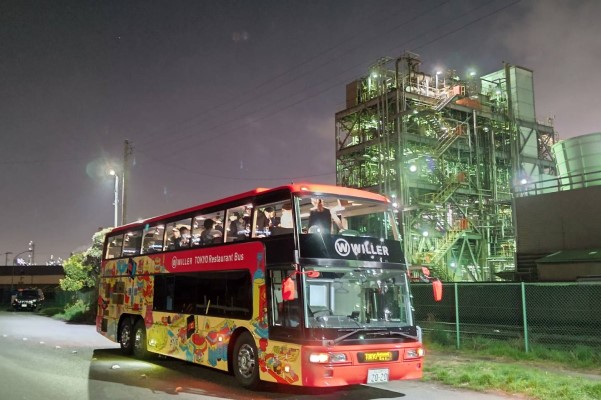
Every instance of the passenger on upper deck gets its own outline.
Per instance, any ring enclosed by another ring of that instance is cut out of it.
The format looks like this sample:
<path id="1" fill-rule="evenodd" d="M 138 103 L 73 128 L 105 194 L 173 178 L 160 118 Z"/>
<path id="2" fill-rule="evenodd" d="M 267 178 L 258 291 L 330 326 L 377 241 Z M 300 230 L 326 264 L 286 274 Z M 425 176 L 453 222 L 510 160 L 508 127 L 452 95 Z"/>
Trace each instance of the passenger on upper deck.
<path id="1" fill-rule="evenodd" d="M 333 214 L 331 210 L 325 207 L 321 198 L 311 200 L 315 207 L 310 211 L 309 222 L 308 221 L 309 229 L 309 233 L 318 233 L 316 232 L 312 232 L 312 227 L 319 228 L 318 232 L 323 233 L 331 233 L 331 226 L 333 221 L 339 229 L 342 229 L 342 225 L 338 217 Z"/>
<path id="2" fill-rule="evenodd" d="M 244 218 L 240 215 L 236 213 L 231 216 L 229 228 L 229 236 L 233 237 L 235 241 L 247 238 L 248 233 L 245 222 Z"/>
<path id="3" fill-rule="evenodd" d="M 183 248 L 188 247 L 190 246 L 190 242 L 191 236 L 189 232 L 189 229 L 185 226 L 183 226 L 179 228 L 180 238 L 177 244 L 176 243 L 176 248 Z"/>
<path id="4" fill-rule="evenodd" d="M 281 212 L 280 222 L 279 226 L 282 228 L 293 228 L 292 206 L 290 202 L 288 202 L 283 204 Z"/>
<path id="5" fill-rule="evenodd" d="M 256 222 L 257 232 L 260 235 L 262 231 L 266 236 L 269 230 L 275 225 L 275 212 L 273 207 L 265 207 L 262 211 L 258 211 Z"/>
<path id="6" fill-rule="evenodd" d="M 222 233 L 218 230 L 214 228 L 215 221 L 209 218 L 204 221 L 203 226 L 205 228 L 201 234 L 201 241 L 203 245 L 214 243 L 218 241 L 222 237 Z"/>

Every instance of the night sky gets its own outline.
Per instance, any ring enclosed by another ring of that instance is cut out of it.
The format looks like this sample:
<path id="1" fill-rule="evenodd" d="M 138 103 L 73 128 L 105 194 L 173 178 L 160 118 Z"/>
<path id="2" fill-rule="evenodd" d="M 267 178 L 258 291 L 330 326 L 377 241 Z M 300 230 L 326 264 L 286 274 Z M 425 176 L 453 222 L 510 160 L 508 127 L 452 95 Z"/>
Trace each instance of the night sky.
<path id="1" fill-rule="evenodd" d="M 536 106 L 539 121 L 553 116 L 560 139 L 601 131 L 601 67 L 601 1 L 542 0 L 370 1 L 361 0 L 275 1 L 5 1 L 0 2 L 0 195 L 0 264 L 4 264 L 4 253 L 26 251 L 30 239 L 35 242 L 35 261 L 39 264 L 87 247 L 96 229 L 113 225 L 113 179 L 107 171 L 121 168 L 125 138 L 134 143 L 127 210 L 129 220 L 157 215 L 258 187 L 270 187 L 293 181 L 335 182 L 334 114 L 345 107 L 345 84 L 365 74 L 381 56 L 397 57 L 407 50 L 421 55 L 423 72 L 454 68 L 463 77 L 470 68 L 482 75 L 501 69 L 504 61 L 534 70 Z"/>

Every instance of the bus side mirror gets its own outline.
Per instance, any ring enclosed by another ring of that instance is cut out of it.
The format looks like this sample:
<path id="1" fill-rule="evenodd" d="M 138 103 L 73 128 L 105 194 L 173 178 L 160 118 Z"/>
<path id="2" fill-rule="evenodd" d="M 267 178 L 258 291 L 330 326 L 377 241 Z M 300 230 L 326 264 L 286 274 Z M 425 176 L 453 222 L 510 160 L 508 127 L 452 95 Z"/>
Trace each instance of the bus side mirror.
<path id="1" fill-rule="evenodd" d="M 442 299 L 443 291 L 443 287 L 442 282 L 438 279 L 434 279 L 432 280 L 433 294 L 434 300 L 439 303 Z"/>

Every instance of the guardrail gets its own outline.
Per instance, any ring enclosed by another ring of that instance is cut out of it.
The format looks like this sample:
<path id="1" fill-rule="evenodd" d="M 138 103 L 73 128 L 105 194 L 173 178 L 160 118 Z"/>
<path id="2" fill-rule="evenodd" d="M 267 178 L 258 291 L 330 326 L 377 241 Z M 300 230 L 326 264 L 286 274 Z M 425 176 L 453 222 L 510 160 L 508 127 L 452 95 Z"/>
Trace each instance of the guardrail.
<path id="1" fill-rule="evenodd" d="M 561 191 L 569 190 L 601 185 L 601 170 L 599 171 L 595 171 L 565 176 L 534 182 L 530 182 L 523 184 L 518 184 L 513 189 L 514 197 L 522 197 L 549 193 L 553 193 Z"/>

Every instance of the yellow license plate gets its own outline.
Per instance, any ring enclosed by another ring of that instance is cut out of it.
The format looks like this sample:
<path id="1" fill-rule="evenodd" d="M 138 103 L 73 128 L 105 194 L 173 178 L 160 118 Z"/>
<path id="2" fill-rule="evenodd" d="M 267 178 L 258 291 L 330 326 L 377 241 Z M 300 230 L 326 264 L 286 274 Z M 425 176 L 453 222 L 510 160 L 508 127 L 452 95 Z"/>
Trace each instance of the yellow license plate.
<path id="1" fill-rule="evenodd" d="M 381 361 L 391 361 L 393 358 L 392 352 L 388 351 L 384 352 L 374 352 L 364 353 L 364 358 L 366 362 Z"/>

